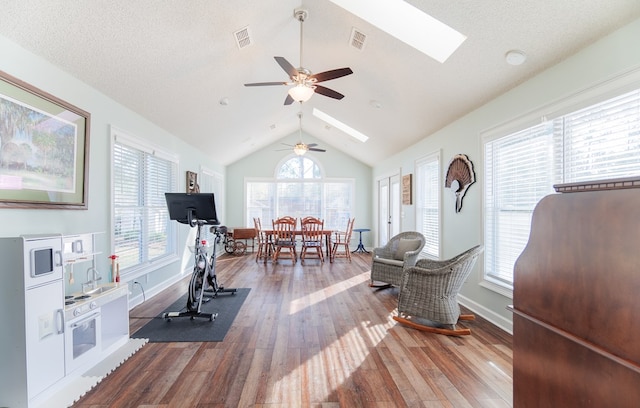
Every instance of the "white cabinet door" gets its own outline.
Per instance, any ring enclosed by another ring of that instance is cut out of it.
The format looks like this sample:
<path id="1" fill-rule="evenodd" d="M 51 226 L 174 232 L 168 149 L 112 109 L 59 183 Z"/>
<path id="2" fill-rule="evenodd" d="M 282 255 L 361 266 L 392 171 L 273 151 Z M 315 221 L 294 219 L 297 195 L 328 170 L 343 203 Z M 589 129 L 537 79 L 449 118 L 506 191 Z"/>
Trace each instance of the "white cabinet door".
<path id="1" fill-rule="evenodd" d="M 31 288 L 26 291 L 25 304 L 26 325 L 27 379 L 28 398 L 31 399 L 64 377 L 65 373 L 64 361 L 64 336 L 63 329 L 64 325 L 63 316 L 64 291 L 62 279 L 42 286 Z"/>

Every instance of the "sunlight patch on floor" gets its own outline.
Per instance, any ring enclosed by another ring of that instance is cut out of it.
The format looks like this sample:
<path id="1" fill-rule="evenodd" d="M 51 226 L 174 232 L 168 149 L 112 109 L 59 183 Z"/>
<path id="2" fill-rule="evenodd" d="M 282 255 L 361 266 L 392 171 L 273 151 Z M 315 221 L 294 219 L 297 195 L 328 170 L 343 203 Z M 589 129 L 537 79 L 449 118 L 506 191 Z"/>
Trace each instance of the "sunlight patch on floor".
<path id="1" fill-rule="evenodd" d="M 324 348 L 310 351 L 314 354 L 288 372 L 273 385 L 272 391 L 300 383 L 300 379 L 305 379 L 309 382 L 310 402 L 326 401 L 331 394 L 350 378 L 354 372 L 362 368 L 370 354 L 369 350 L 377 346 L 388 333 L 388 329 L 396 324 L 391 318 L 382 317 L 379 323 L 375 323 L 370 320 L 358 322 L 355 326 Z M 368 281 L 370 272 L 366 271 L 359 275 L 347 280 L 335 284 L 292 300 L 289 305 L 289 315 L 300 313 L 306 308 L 328 300 L 332 297 L 353 287 Z M 284 403 L 295 403 L 299 401 L 280 401 Z M 336 331 L 342 331 L 337 326 Z"/>
<path id="2" fill-rule="evenodd" d="M 336 294 L 349 289 L 368 280 L 367 276 L 370 272 L 366 272 L 351 279 L 337 283 L 322 289 L 303 296 L 297 299 L 292 300 L 289 305 L 289 315 L 293 315 L 299 312 L 305 308 L 319 303 Z"/>

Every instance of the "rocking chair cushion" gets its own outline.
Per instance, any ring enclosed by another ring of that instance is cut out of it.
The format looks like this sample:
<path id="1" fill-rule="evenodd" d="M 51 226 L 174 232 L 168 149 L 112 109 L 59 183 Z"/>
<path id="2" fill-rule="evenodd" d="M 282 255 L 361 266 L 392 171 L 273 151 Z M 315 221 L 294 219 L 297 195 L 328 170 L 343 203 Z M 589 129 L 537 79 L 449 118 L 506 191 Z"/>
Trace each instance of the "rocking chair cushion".
<path id="1" fill-rule="evenodd" d="M 410 251 L 414 251 L 419 248 L 421 244 L 421 240 L 415 239 L 411 239 L 401 238 L 398 243 L 398 245 L 394 255 L 395 260 L 403 261 L 405 253 Z"/>
<path id="2" fill-rule="evenodd" d="M 389 265 L 397 266 L 401 268 L 403 267 L 403 261 L 401 260 L 384 258 L 380 257 L 376 257 L 373 262 L 377 262 Z"/>

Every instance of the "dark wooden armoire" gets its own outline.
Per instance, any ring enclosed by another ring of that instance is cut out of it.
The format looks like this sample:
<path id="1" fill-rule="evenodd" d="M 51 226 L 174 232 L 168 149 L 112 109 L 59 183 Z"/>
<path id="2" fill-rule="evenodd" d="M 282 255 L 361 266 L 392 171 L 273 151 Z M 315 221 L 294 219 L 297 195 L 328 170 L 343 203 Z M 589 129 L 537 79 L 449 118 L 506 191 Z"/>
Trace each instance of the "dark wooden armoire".
<path id="1" fill-rule="evenodd" d="M 528 244 L 516 262 L 514 273 L 513 332 L 514 407 L 640 407 L 640 178 L 582 183 L 555 185 L 557 193 L 543 198 L 534 211 Z"/>

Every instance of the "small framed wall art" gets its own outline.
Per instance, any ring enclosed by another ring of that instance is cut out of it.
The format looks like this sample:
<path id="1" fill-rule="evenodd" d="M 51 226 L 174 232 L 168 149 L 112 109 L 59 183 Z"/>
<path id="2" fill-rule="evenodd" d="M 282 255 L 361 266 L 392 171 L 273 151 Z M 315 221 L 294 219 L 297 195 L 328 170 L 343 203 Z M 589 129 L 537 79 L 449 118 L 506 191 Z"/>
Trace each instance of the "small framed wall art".
<path id="1" fill-rule="evenodd" d="M 402 204 L 405 205 L 411 205 L 412 203 L 412 174 L 407 174 L 402 177 Z"/>

